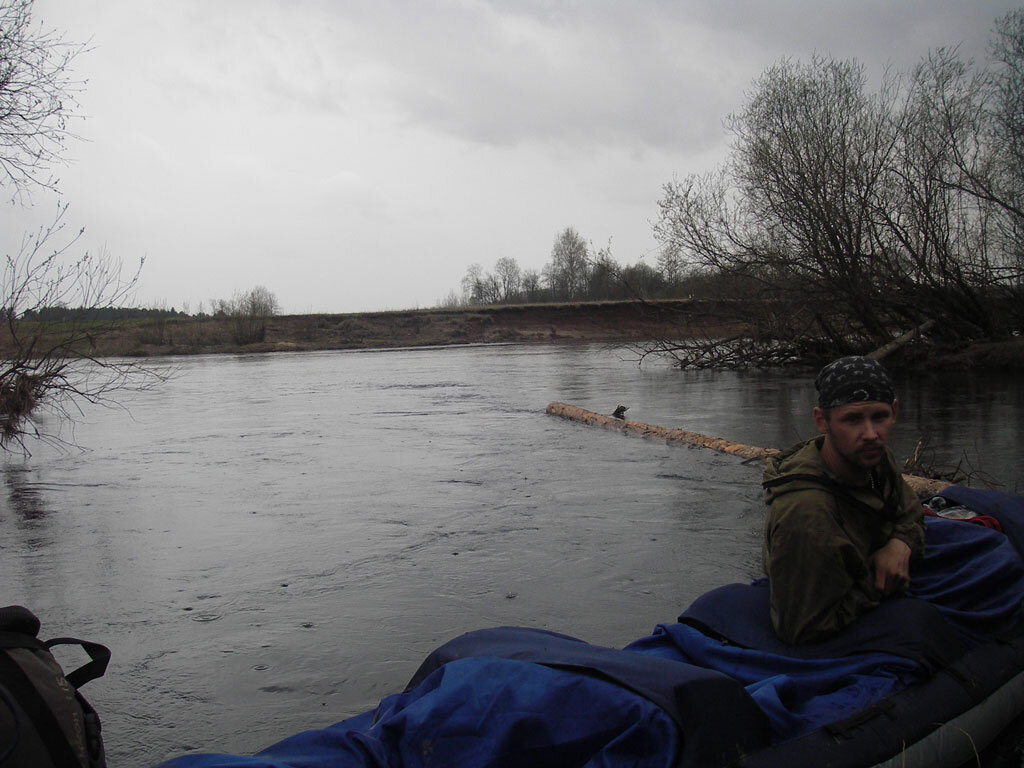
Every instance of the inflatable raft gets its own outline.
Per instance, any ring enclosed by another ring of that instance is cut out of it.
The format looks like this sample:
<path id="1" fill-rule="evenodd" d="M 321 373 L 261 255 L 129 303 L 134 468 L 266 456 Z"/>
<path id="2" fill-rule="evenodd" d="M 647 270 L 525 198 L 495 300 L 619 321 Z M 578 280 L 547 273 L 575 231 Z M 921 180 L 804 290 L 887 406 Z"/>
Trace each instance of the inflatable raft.
<path id="1" fill-rule="evenodd" d="M 908 597 L 888 600 L 827 642 L 792 647 L 779 641 L 770 624 L 766 583 L 728 585 L 701 596 L 678 618 L 622 649 L 603 648 L 548 631 L 510 627 L 485 629 L 456 638 L 430 653 L 403 692 L 384 698 L 376 709 L 330 726 L 296 734 L 252 756 L 187 754 L 163 764 L 163 768 L 303 768 L 543 766 L 657 767 L 682 766 L 959 766 L 997 747 L 1015 749 L 1024 713 L 1024 497 L 953 487 L 941 492 L 947 504 L 965 507 L 996 521 L 1002 530 L 947 518 L 927 518 L 926 557 L 914 567 Z"/>

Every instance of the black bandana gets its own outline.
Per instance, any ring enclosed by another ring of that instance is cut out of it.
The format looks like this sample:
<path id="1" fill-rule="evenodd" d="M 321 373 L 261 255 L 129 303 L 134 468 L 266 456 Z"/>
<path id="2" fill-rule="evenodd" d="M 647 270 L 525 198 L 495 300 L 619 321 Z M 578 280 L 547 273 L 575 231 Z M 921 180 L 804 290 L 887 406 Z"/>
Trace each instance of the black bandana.
<path id="1" fill-rule="evenodd" d="M 891 404 L 895 401 L 894 385 L 887 371 L 877 360 L 860 356 L 847 356 L 834 361 L 823 368 L 816 377 L 815 386 L 819 394 L 818 406 L 822 408 L 831 408 L 852 403 L 869 402 L 881 402 Z"/>

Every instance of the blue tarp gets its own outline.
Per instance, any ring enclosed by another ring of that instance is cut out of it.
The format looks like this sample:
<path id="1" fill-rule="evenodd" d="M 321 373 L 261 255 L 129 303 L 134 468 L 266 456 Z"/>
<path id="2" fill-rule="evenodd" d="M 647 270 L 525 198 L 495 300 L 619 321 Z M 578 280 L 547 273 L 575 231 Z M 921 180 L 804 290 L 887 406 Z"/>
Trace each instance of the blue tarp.
<path id="1" fill-rule="evenodd" d="M 592 646 L 564 636 L 516 627 L 470 632 L 435 651 L 411 680 L 408 691 L 384 698 L 377 709 L 323 729 L 299 733 L 253 756 L 186 755 L 163 764 L 163 768 L 213 768 L 217 766 L 292 768 L 367 768 L 431 766 L 556 766 L 633 767 L 724 764 L 731 760 L 730 749 L 740 745 L 744 751 L 788 740 L 864 709 L 930 675 L 960 651 L 1015 629 L 1021 620 L 1024 587 L 1024 498 L 957 488 L 948 493 L 953 500 L 999 519 L 1008 535 L 965 522 L 928 519 L 925 559 L 914 566 L 910 595 L 928 604 L 890 601 L 826 644 L 795 647 L 779 643 L 767 622 L 767 589 L 763 583 L 732 585 L 701 598 L 674 624 L 664 624 L 620 651 Z"/>

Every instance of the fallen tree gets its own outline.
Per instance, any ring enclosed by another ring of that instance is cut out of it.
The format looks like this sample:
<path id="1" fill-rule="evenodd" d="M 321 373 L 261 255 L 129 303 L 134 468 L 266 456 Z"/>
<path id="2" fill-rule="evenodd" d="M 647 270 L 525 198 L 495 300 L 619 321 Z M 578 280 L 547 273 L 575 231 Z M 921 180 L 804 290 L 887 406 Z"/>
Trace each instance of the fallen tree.
<path id="1" fill-rule="evenodd" d="M 917 327 L 903 334 L 892 341 L 880 347 L 867 355 L 867 357 L 877 360 L 881 360 L 893 353 L 920 336 L 933 328 L 935 324 L 935 319 L 929 319 Z"/>

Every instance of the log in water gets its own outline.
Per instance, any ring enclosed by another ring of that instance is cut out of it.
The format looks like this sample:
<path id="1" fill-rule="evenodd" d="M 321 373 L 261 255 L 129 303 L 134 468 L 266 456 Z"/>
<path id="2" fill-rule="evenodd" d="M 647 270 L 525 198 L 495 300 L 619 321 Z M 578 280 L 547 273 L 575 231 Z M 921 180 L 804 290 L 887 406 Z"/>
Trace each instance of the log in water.
<path id="1" fill-rule="evenodd" d="M 700 447 L 737 456 L 747 460 L 762 460 L 779 453 L 779 449 L 752 446 L 725 439 L 676 428 L 668 428 L 611 417 L 559 402 L 550 402 L 546 409 L 546 413 L 575 421 L 616 430 L 643 437 L 663 440 L 670 443 L 678 443 Z M 947 481 L 936 480 L 905 474 L 904 479 L 922 498 L 930 497 L 952 484 Z"/>

